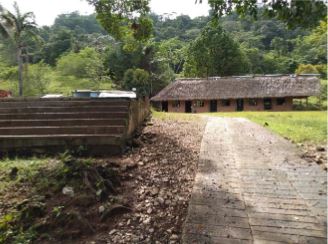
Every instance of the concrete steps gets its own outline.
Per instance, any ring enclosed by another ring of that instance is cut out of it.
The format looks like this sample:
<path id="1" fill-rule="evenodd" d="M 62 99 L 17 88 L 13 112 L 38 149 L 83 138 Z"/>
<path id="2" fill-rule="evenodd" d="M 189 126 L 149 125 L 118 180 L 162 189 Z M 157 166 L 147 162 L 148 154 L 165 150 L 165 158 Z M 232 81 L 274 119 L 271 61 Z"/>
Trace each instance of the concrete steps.
<path id="1" fill-rule="evenodd" d="M 19 113 L 42 113 L 46 111 L 49 113 L 53 113 L 70 112 L 74 113 L 87 112 L 126 112 L 128 108 L 127 106 L 100 106 L 97 105 L 93 106 L 80 106 L 72 107 L 68 106 L 64 107 L 63 106 L 59 107 L 33 107 L 29 106 L 17 108 L 18 107 L 6 108 L 0 108 L 0 114 Z"/>
<path id="2" fill-rule="evenodd" d="M 126 119 L 122 118 L 110 118 L 106 119 L 98 118 L 84 118 L 78 119 L 72 118 L 74 119 L 8 119 L 0 120 L 0 128 L 7 127 L 31 127 L 54 126 L 86 126 L 109 125 L 126 126 Z"/>
<path id="3" fill-rule="evenodd" d="M 90 154 L 116 154 L 122 151 L 128 127 L 130 104 L 130 100 L 124 99 L 89 99 L 71 98 L 49 99 L 33 99 L 4 99 L 0 100 L 0 156 L 13 152 L 22 152 L 29 155 L 35 151 L 49 153 L 68 150 L 74 150 L 81 147 L 86 148 Z"/>
<path id="4" fill-rule="evenodd" d="M 0 136 L 11 135 L 31 135 L 35 134 L 40 135 L 46 135 L 67 134 L 73 135 L 76 134 L 112 134 L 110 133 L 120 134 L 124 133 L 125 126 L 108 126 L 104 125 L 96 126 L 59 126 L 27 127 L 8 127 L 0 128 Z"/>
<path id="5" fill-rule="evenodd" d="M 127 118 L 127 111 L 125 112 L 66 112 L 52 113 L 45 111 L 46 112 L 32 113 L 16 113 L 0 114 L 0 120 L 9 119 L 9 120 L 16 119 L 55 119 L 60 118 L 64 119 L 89 118 Z"/>
<path id="6" fill-rule="evenodd" d="M 1 99 L 0 108 L 12 108 L 35 107 L 69 107 L 92 106 L 98 105 L 103 106 L 129 106 L 129 100 L 123 99 L 110 99 L 102 98 L 92 99 L 70 98 L 64 99 L 60 98 L 56 99 L 22 99 L 16 98 L 18 99 Z"/>
<path id="7" fill-rule="evenodd" d="M 34 153 L 51 154 L 61 152 L 68 150 L 79 150 L 82 148 L 87 150 L 89 155 L 112 155 L 122 153 L 122 145 L 124 142 L 122 135 L 108 134 L 97 135 L 79 134 L 72 135 L 70 134 L 58 134 L 56 135 L 0 135 L 0 145 L 2 156 L 7 154 L 22 155 L 33 155 Z"/>

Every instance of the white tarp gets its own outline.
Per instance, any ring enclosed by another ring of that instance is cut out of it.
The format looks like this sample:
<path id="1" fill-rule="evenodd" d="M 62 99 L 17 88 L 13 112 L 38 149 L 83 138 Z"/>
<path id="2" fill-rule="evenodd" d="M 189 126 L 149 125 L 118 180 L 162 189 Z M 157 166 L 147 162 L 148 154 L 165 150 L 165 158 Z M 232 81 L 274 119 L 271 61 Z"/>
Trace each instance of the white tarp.
<path id="1" fill-rule="evenodd" d="M 65 97 L 61 94 L 47 94 L 41 97 L 42 98 L 56 98 Z"/>
<path id="2" fill-rule="evenodd" d="M 101 98 L 130 98 L 132 99 L 137 97 L 135 92 L 129 91 L 101 91 L 98 97 Z"/>

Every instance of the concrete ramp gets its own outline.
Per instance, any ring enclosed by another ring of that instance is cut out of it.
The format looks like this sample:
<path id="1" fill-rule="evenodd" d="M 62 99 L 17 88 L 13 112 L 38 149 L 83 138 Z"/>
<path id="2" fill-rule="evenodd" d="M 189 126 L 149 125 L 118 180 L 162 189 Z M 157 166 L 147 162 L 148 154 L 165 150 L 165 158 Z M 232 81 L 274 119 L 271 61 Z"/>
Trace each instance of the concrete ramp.
<path id="1" fill-rule="evenodd" d="M 33 154 L 34 152 L 47 153 L 62 151 L 69 149 L 74 150 L 84 150 L 91 154 L 117 154 L 121 152 L 126 141 L 147 115 L 149 111 L 147 103 L 133 99 L 104 98 L 100 99 L 80 98 L 66 98 L 44 99 L 27 98 L 25 99 L 4 99 L 0 100 L 0 152 L 1 156 L 12 153 Z"/>

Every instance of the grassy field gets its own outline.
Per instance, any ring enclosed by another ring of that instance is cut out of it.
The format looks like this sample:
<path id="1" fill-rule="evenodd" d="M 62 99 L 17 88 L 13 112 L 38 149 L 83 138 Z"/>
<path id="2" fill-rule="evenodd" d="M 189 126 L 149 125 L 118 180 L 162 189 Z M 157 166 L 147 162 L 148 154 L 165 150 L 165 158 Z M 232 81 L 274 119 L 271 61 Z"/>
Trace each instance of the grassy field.
<path id="1" fill-rule="evenodd" d="M 295 142 L 298 143 L 304 142 L 318 144 L 327 142 L 327 112 L 321 111 L 313 111 L 309 112 L 301 111 L 294 111 L 292 112 L 242 112 L 220 113 L 212 113 L 204 114 L 211 116 L 234 117 L 241 117 L 246 118 L 261 125 L 268 124 L 267 128 L 278 134 Z M 193 119 L 197 119 L 197 115 L 170 113 L 162 113 L 156 112 L 153 114 L 155 118 L 166 119 L 184 120 Z"/>

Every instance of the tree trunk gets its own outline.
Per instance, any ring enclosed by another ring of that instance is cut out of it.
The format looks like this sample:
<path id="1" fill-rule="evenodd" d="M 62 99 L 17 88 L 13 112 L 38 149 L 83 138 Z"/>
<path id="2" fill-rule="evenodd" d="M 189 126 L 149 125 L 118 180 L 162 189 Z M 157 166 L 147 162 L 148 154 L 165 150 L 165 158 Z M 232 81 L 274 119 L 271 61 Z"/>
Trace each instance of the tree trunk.
<path id="1" fill-rule="evenodd" d="M 22 52 L 22 48 L 20 47 L 18 47 L 17 52 L 18 71 L 19 90 L 19 96 L 23 96 L 23 67 Z"/>

